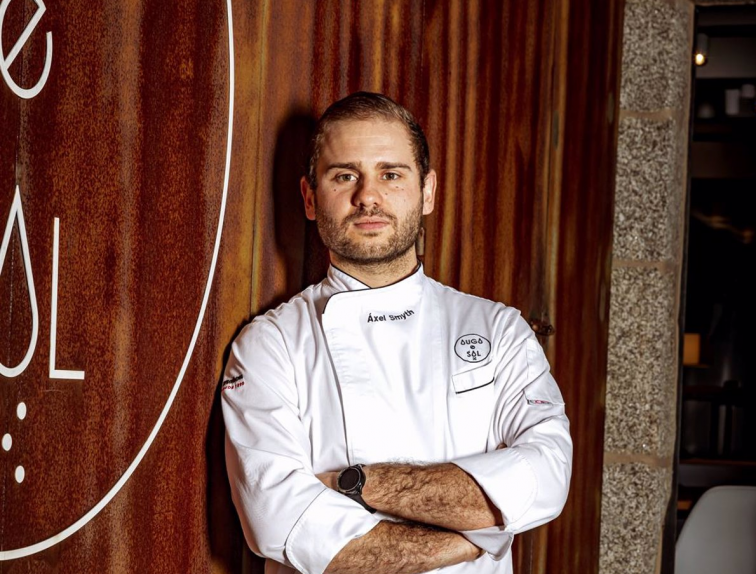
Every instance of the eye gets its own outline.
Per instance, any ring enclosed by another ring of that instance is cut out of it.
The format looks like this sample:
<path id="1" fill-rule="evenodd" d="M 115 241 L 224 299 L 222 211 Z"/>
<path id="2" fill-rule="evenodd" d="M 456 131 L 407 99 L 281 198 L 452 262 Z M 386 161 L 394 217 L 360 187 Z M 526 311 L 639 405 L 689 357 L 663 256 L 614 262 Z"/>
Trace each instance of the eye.
<path id="1" fill-rule="evenodd" d="M 400 174 L 395 172 L 388 172 L 383 175 L 383 179 L 391 181 L 394 181 L 400 179 Z"/>
<path id="2" fill-rule="evenodd" d="M 353 182 L 357 180 L 357 178 L 354 174 L 350 173 L 344 173 L 336 175 L 335 180 L 339 183 L 344 183 Z"/>

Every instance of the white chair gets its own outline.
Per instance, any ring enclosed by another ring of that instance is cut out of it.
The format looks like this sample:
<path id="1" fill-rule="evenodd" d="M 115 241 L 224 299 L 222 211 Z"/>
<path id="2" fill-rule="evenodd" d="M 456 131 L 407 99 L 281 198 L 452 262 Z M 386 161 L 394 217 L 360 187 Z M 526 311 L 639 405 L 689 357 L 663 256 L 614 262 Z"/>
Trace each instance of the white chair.
<path id="1" fill-rule="evenodd" d="M 756 574 L 756 487 L 748 486 L 722 486 L 712 488 L 703 495 L 694 507 L 684 525 L 676 545 L 676 557 L 675 574 Z"/>

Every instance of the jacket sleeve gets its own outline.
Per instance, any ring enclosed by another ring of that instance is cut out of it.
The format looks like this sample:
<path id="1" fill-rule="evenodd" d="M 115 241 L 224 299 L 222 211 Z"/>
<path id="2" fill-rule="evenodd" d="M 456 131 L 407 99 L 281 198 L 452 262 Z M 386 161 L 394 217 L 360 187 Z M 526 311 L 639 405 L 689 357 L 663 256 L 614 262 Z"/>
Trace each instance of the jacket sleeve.
<path id="1" fill-rule="evenodd" d="M 510 547 L 514 534 L 536 527 L 558 516 L 566 501 L 572 469 L 572 443 L 562 395 L 550 373 L 549 366 L 542 349 L 526 322 L 518 315 L 499 341 L 499 355 L 495 378 L 496 402 L 489 442 L 489 452 L 469 456 L 453 461 L 475 479 L 492 502 L 502 513 L 505 525 L 462 533 L 497 559 L 502 558 Z"/>
<path id="2" fill-rule="evenodd" d="M 349 541 L 370 531 L 379 521 L 356 502 L 325 487 L 314 474 L 309 437 L 299 416 L 298 397 L 294 381 L 294 371 L 281 334 L 274 325 L 264 319 L 255 321 L 244 329 L 232 346 L 221 391 L 223 413 L 226 429 L 226 463 L 234 502 L 248 543 L 255 553 L 290 566 L 305 574 L 321 574 L 332 559 Z"/>

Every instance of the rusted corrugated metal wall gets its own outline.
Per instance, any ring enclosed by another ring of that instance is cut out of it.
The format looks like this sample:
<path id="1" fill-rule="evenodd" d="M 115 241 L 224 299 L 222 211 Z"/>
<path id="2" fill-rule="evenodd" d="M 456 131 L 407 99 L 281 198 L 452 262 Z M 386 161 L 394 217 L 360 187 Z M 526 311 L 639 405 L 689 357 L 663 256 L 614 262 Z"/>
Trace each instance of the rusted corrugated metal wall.
<path id="1" fill-rule="evenodd" d="M 21 373 L 1 379 L 0 433 L 8 435 L 9 450 L 2 452 L 0 542 L 4 559 L 31 551 L 30 557 L 0 564 L 3 572 L 195 572 L 209 569 L 206 442 L 205 434 L 217 378 L 219 342 L 208 338 L 206 329 L 191 353 L 192 337 L 200 318 L 220 221 L 229 110 L 229 48 L 225 2 L 13 2 L 2 2 L 2 49 L 5 60 L 18 40 L 22 48 L 0 85 L 3 122 L 0 155 L 0 212 L 7 219 L 18 186 L 26 233 L 14 223 L 0 279 L 3 291 L 1 361 L 6 366 L 18 366 L 33 338 L 34 315 L 38 316 L 38 335 L 29 364 Z M 147 443 L 174 389 L 179 391 L 156 440 L 132 475 L 129 469 Z M 50 75 L 34 97 L 14 87 L 29 88 L 40 83 L 47 61 Z M 53 316 L 55 257 L 57 251 L 57 322 Z M 38 313 L 34 313 L 27 286 L 33 277 Z M 51 336 L 56 336 L 56 358 L 51 358 Z M 184 377 L 181 369 L 187 356 L 192 360 Z M 120 478 L 129 478 L 124 487 L 115 493 Z M 26 26 L 34 27 L 30 36 L 22 36 Z M 54 221 L 59 221 L 56 250 Z"/>
<path id="2" fill-rule="evenodd" d="M 606 225 L 588 240 L 553 241 L 553 233 L 580 220 L 576 211 L 562 224 L 555 209 L 567 189 L 573 199 L 611 193 L 611 178 L 602 178 L 602 189 L 579 189 L 585 170 L 561 178 L 563 133 L 558 129 L 567 99 L 564 85 L 569 71 L 594 50 L 592 73 L 605 74 L 604 88 L 616 80 L 616 41 L 591 31 L 606 26 L 617 34 L 616 12 L 600 12 L 587 31 L 567 26 L 570 6 L 592 6 L 588 1 L 283 0 L 252 2 L 189 0 L 175 4 L 156 1 L 87 3 L 4 0 L 1 6 L 3 77 L 0 83 L 0 215 L 22 206 L 26 234 L 14 222 L 0 276 L 0 364 L 0 433 L 3 438 L 0 508 L 0 572 L 242 572 L 243 541 L 228 495 L 217 390 L 225 353 L 234 334 L 251 316 L 290 297 L 322 274 L 327 261 L 313 226 L 305 223 L 298 184 L 312 121 L 331 101 L 359 89 L 382 91 L 414 110 L 427 130 L 440 183 L 437 213 L 428 218 L 425 260 L 430 274 L 453 286 L 518 306 L 529 318 L 556 314 L 554 287 L 583 289 L 580 276 L 599 277 L 585 293 L 571 292 L 571 301 L 590 300 L 608 280 L 605 258 L 590 256 L 586 274 L 570 275 L 551 264 L 577 249 L 609 246 Z M 553 527 L 518 544 L 519 572 L 596 571 L 596 540 L 576 541 L 573 518 Z M 571 513 L 597 526 L 599 475 L 590 461 L 601 455 L 593 448 L 579 451 L 575 479 L 583 485 L 571 502 Z M 556 335 L 548 352 L 564 365 L 568 403 L 606 367 L 580 369 L 585 350 Z M 571 405 L 573 421 L 587 414 L 578 436 L 601 437 L 603 394 Z M 577 328 L 578 335 L 595 329 L 597 345 L 605 345 L 604 325 L 592 316 Z M 593 44 L 570 44 L 575 65 L 560 52 L 576 32 L 595 36 Z M 614 130 L 590 115 L 587 125 L 609 145 Z M 560 557 L 574 549 L 585 543 L 575 570 L 564 569 Z M 44 77 L 45 61 L 50 61 L 49 77 L 36 96 L 24 91 Z M 53 322 L 53 261 L 57 252 L 57 317 Z M 612 145 L 605 149 L 590 148 L 611 171 Z M 204 316 L 203 301 L 217 248 L 217 263 Z M 611 201 L 597 202 L 596 217 L 611 217 Z M 27 366 L 20 372 L 36 323 L 38 335 Z M 37 312 L 33 313 L 26 262 L 32 270 Z M 576 96 L 569 105 L 583 111 L 594 104 Z M 51 335 L 56 334 L 56 358 L 50 361 Z M 226 186 L 228 138 L 233 145 Z M 576 136 L 572 155 L 586 148 Z"/>

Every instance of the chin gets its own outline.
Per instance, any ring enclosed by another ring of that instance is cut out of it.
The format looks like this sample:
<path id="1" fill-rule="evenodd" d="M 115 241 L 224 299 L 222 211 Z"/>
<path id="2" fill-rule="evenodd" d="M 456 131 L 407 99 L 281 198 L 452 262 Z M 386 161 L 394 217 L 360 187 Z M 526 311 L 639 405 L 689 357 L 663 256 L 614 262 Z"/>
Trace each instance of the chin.
<path id="1" fill-rule="evenodd" d="M 403 258 L 409 250 L 414 247 L 413 243 L 409 248 L 397 250 L 393 242 L 388 242 L 378 246 L 379 245 L 363 246 L 352 245 L 350 249 L 344 249 L 339 255 L 344 259 L 356 264 L 368 265 L 389 264 L 394 262 Z"/>

